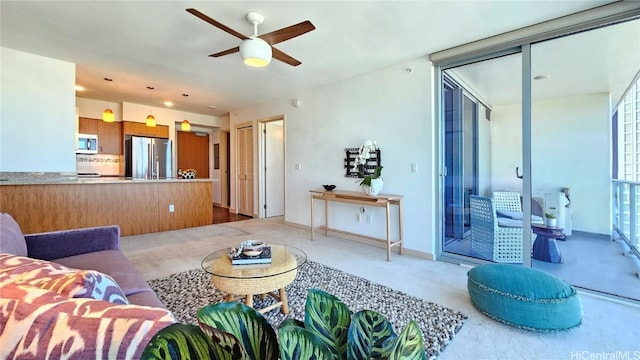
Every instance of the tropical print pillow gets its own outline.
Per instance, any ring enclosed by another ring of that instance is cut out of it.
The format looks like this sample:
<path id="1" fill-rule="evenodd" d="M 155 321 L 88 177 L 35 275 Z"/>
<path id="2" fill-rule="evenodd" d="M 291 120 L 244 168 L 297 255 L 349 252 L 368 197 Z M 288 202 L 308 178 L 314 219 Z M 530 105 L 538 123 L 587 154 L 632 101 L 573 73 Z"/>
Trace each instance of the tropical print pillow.
<path id="1" fill-rule="evenodd" d="M 89 298 L 108 301 L 117 304 L 129 304 L 128 300 L 116 282 L 109 276 L 94 270 L 81 270 L 69 268 L 53 262 L 12 255 L 0 252 L 0 282 L 10 281 L 16 284 L 26 284 L 52 291 L 64 296 L 74 298 Z"/>
<path id="2" fill-rule="evenodd" d="M 0 359 L 139 359 L 149 341 L 157 332 L 175 322 L 173 315 L 166 309 L 134 305 L 118 305 L 105 301 L 89 299 L 77 299 L 66 298 L 54 292 L 29 285 L 6 282 L 0 284 L 0 345 Z"/>

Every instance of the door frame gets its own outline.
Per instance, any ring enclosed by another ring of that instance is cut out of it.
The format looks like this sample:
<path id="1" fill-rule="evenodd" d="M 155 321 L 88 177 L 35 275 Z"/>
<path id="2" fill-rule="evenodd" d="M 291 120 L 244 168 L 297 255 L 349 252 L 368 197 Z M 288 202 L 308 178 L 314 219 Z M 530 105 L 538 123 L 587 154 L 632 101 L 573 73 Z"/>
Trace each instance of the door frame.
<path id="1" fill-rule="evenodd" d="M 221 197 L 219 206 L 226 208 L 229 208 L 229 192 L 228 190 L 230 185 L 228 178 L 230 171 L 230 165 L 228 161 L 229 147 L 229 141 L 226 139 L 230 138 L 230 131 L 226 130 L 220 129 L 219 148 L 219 177 Z"/>
<path id="2" fill-rule="evenodd" d="M 263 134 L 266 128 L 266 124 L 270 122 L 279 121 L 283 121 L 283 162 L 285 171 L 283 175 L 284 187 L 284 213 L 286 216 L 286 183 L 287 185 L 286 176 L 286 126 L 285 115 L 279 115 L 271 117 L 258 120 L 259 137 L 258 135 L 258 180 L 259 218 L 266 218 L 266 211 L 265 207 L 266 203 L 266 176 L 265 172 L 266 166 L 266 158 L 264 138 Z"/>

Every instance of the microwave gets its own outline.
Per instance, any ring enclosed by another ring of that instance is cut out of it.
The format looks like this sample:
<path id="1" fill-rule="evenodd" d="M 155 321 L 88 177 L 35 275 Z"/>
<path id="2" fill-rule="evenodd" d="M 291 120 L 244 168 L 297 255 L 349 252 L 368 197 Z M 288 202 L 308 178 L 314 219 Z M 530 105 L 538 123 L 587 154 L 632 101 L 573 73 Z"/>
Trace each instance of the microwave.
<path id="1" fill-rule="evenodd" d="M 76 154 L 98 154 L 98 139 L 97 135 L 89 134 L 78 134 L 77 143 L 77 147 Z"/>

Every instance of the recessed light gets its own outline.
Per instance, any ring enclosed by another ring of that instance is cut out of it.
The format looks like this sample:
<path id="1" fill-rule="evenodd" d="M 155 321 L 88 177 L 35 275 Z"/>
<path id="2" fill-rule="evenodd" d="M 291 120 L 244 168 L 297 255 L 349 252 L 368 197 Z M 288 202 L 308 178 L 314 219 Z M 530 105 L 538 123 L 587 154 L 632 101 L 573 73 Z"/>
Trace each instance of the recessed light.
<path id="1" fill-rule="evenodd" d="M 217 109 L 217 106 L 213 105 L 209 105 L 209 106 L 206 107 L 212 109 Z"/>
<path id="2" fill-rule="evenodd" d="M 550 78 L 550 75 L 548 74 L 541 74 L 536 76 L 535 75 L 534 80 L 541 80 L 545 79 Z"/>
<path id="3" fill-rule="evenodd" d="M 75 85 L 75 90 L 78 91 L 85 91 L 85 88 L 83 86 L 79 85 Z"/>
<path id="4" fill-rule="evenodd" d="M 173 106 L 173 102 L 169 101 L 165 101 L 164 104 L 166 107 L 171 107 Z"/>

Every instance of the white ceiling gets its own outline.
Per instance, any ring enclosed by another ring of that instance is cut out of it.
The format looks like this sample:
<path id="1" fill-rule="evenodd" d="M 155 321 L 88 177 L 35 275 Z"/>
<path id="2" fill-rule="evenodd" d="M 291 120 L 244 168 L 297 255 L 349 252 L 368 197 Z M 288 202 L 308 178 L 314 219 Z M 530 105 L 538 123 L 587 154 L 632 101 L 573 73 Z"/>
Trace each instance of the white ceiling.
<path id="1" fill-rule="evenodd" d="M 531 48 L 531 69 L 533 78 L 541 74 L 547 78 L 532 81 L 532 96 L 535 100 L 600 93 L 610 93 L 613 105 L 620 99 L 640 70 L 640 19 L 626 22 L 535 44 Z M 517 54 L 472 64 L 450 70 L 483 98 L 491 106 L 521 103 L 521 71 L 522 57 Z"/>
<path id="2" fill-rule="evenodd" d="M 339 81 L 426 56 L 430 53 L 601 5 L 612 1 L 555 1 L 551 4 L 535 1 L 281 1 L 0 1 L 1 46 L 77 63 L 77 83 L 88 89 L 77 96 L 93 99 L 149 104 L 149 86 L 153 86 L 151 104 L 159 107 L 164 100 L 173 100 L 176 109 L 184 110 L 183 93 L 189 93 L 187 111 L 220 116 L 234 110 L 284 97 L 294 98 L 303 91 Z M 240 40 L 187 13 L 184 9 L 192 7 L 245 35 L 252 34 L 252 26 L 244 19 L 247 11 L 257 11 L 265 15 L 265 23 L 258 28 L 261 35 L 308 19 L 316 26 L 316 30 L 279 44 L 275 47 L 302 61 L 302 66 L 292 67 L 274 59 L 268 68 L 256 69 L 245 66 L 237 54 L 212 59 L 209 54 L 240 45 Z M 104 77 L 114 78 L 110 88 Z M 208 109 L 207 105 L 216 105 L 216 110 Z"/>

